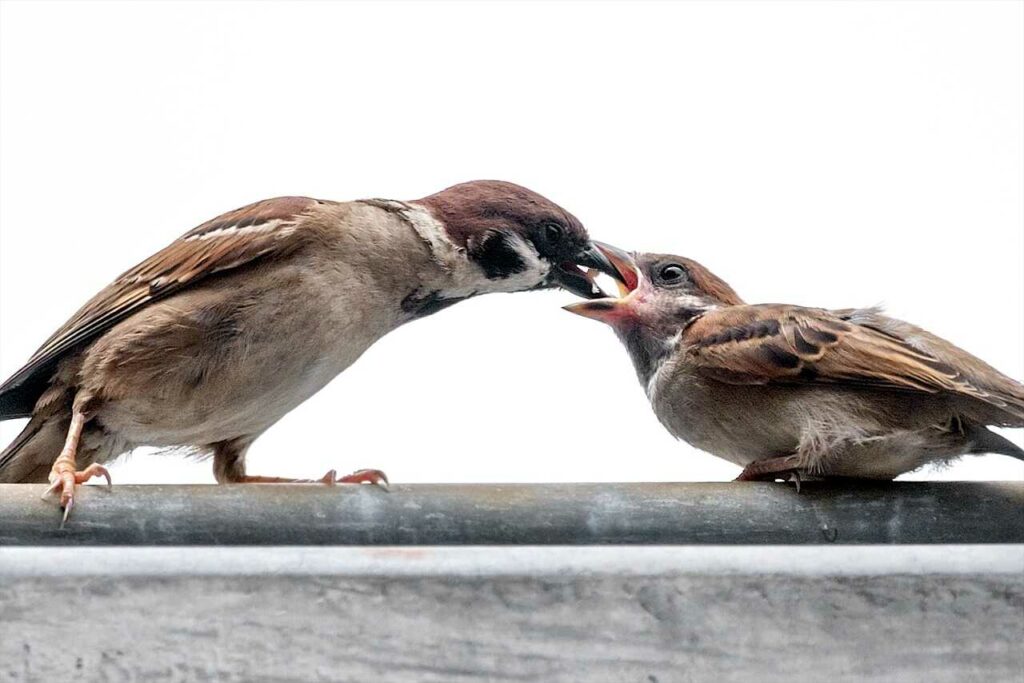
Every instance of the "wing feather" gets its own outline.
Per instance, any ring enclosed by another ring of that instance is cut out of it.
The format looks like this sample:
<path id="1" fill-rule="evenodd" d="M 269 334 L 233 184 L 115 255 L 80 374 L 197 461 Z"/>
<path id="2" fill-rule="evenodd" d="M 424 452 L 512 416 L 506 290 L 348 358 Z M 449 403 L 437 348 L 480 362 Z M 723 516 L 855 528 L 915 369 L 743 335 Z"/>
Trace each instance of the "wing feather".
<path id="1" fill-rule="evenodd" d="M 728 307 L 705 314 L 686 330 L 682 342 L 689 360 L 700 373 L 719 381 L 736 384 L 803 383 L 834 383 L 936 394 L 946 393 L 979 400 L 1011 414 L 1014 422 L 1024 420 L 1024 387 L 964 351 L 917 328 L 879 315 L 875 309 L 825 310 L 772 304 Z M 927 335 L 925 345 L 907 331 Z"/>
<path id="2" fill-rule="evenodd" d="M 286 253 L 301 244 L 301 232 L 298 228 L 305 213 L 321 201 L 305 197 L 282 197 L 257 202 L 224 214 L 193 229 L 166 247 L 124 273 L 90 300 L 44 343 L 21 369 L 0 386 L 0 419 L 29 416 L 36 400 L 49 381 L 54 367 L 67 354 L 92 340 L 147 305 L 194 285 L 209 276 L 240 268 L 272 253 Z"/>

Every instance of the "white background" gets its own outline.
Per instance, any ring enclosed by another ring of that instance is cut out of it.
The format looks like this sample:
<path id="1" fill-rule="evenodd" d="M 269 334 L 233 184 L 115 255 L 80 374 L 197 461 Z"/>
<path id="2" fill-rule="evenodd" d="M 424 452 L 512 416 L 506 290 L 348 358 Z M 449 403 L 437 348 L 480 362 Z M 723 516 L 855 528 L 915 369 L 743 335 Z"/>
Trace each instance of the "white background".
<path id="1" fill-rule="evenodd" d="M 514 180 L 547 195 L 580 217 L 595 237 L 629 248 L 675 252 L 698 258 L 733 284 L 749 302 L 779 301 L 834 307 L 877 304 L 948 338 L 1019 380 L 1024 374 L 1024 13 L 1020 2 L 568 4 L 76 3 L 2 3 L 0 37 L 0 375 L 12 374 L 57 326 L 110 279 L 186 230 L 221 212 L 269 195 L 302 194 L 337 200 L 374 196 L 413 199 L 469 178 Z M 250 451 L 250 473 L 317 477 L 329 468 L 380 467 L 396 481 L 723 480 L 739 469 L 673 440 L 655 421 L 621 346 L 607 328 L 559 310 L 572 296 L 552 292 L 482 297 L 401 329 L 379 342 L 338 380 L 280 422 Z M 213 482 L 209 463 L 138 453 L 113 468 L 115 482 Z M 912 478 L 1024 479 L 1024 462 L 987 455 Z M 4 444 L 17 433 L 20 422 L 0 427 Z"/>

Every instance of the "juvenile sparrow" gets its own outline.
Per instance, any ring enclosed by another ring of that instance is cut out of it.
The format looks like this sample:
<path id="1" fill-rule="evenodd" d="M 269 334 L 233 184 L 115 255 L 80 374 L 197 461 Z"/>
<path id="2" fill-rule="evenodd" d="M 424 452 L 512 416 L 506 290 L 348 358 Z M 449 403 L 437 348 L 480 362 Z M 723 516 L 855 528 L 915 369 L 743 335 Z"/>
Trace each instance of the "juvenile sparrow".
<path id="1" fill-rule="evenodd" d="M 775 479 L 803 475 L 890 479 L 929 463 L 948 461 L 966 454 L 1000 453 L 1024 460 L 1024 451 L 986 426 L 1024 427 L 1024 386 L 950 343 L 908 323 L 882 315 L 878 308 L 830 310 L 779 304 L 746 305 L 730 286 L 697 262 L 677 256 L 642 253 L 631 256 L 601 244 L 604 253 L 620 271 L 622 298 L 593 300 L 566 306 L 569 311 L 610 324 L 626 347 L 657 416 L 673 436 L 743 467 L 739 480 Z"/>
<path id="2" fill-rule="evenodd" d="M 588 271 L 617 272 L 591 243 L 582 224 L 571 214 L 527 188 L 501 181 L 474 181 L 410 202 L 376 199 L 340 203 L 297 196 L 269 199 L 232 211 L 198 226 L 124 274 L 90 300 L 0 387 L 0 419 L 32 417 L 22 433 L 0 455 L 0 482 L 50 481 L 68 516 L 76 484 L 98 475 L 110 477 L 102 464 L 138 446 L 184 446 L 212 455 L 217 482 L 278 482 L 288 479 L 246 476 L 244 453 L 259 435 L 354 362 L 376 340 L 401 325 L 478 294 L 561 287 L 585 297 L 602 296 Z M 381 472 L 366 469 L 337 481 L 387 483 Z M 333 470 L 322 481 L 335 482 Z"/>

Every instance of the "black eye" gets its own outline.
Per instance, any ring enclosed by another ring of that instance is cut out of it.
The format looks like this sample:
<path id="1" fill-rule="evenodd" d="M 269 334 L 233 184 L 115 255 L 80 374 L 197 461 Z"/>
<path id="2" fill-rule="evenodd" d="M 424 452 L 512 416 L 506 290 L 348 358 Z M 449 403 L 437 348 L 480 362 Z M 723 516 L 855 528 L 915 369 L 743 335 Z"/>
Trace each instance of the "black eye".
<path id="1" fill-rule="evenodd" d="M 659 278 L 662 282 L 669 283 L 674 283 L 680 281 L 685 277 L 686 273 L 685 269 L 681 266 L 677 264 L 669 264 L 664 266 L 663 266 L 659 272 Z"/>
<path id="2" fill-rule="evenodd" d="M 549 244 L 557 244 L 561 241 L 563 234 L 563 229 L 558 223 L 548 222 L 543 227 L 545 238 Z"/>

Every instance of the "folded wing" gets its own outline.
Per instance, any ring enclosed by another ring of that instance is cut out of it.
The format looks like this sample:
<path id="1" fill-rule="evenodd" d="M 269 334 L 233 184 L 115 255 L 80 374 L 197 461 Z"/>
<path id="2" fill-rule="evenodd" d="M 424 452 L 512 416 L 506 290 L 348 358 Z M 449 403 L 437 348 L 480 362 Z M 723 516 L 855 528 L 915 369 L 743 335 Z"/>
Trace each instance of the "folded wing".
<path id="1" fill-rule="evenodd" d="M 0 387 L 0 420 L 29 416 L 36 401 L 49 382 L 56 364 L 69 353 L 94 340 L 119 322 L 153 302 L 195 285 L 209 276 L 241 268 L 273 253 L 281 254 L 297 247 L 303 239 L 297 227 L 303 215 L 320 201 L 303 197 L 282 197 L 258 202 L 224 214 L 197 227 L 122 275 L 90 300 L 40 347 L 27 363 Z"/>
<path id="2" fill-rule="evenodd" d="M 943 393 L 976 400 L 998 409 L 999 418 L 993 422 L 1010 426 L 1024 426 L 1024 387 L 970 354 L 918 328 L 881 315 L 876 309 L 853 309 L 833 311 L 772 304 L 730 307 L 707 313 L 688 328 L 682 341 L 689 360 L 702 374 L 723 382 L 738 384 L 803 383 L 832 383 L 934 394 Z"/>

